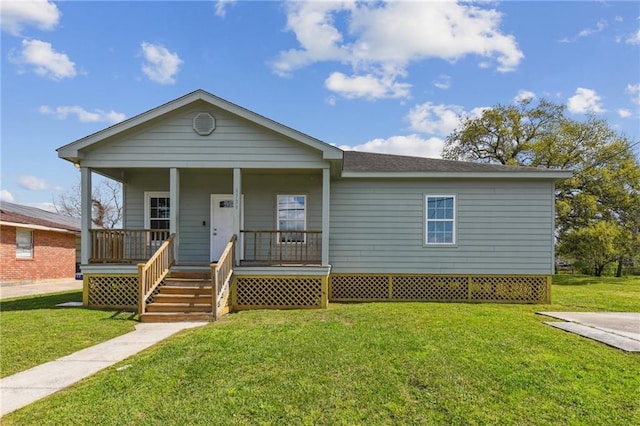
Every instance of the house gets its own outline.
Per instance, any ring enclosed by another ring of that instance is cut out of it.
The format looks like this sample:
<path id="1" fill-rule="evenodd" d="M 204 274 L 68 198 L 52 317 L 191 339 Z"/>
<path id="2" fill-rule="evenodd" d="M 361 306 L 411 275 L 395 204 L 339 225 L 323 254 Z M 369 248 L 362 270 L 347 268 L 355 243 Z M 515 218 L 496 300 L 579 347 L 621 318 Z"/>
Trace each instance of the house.
<path id="1" fill-rule="evenodd" d="M 147 310 L 161 314 L 199 310 L 215 316 L 232 309 L 324 307 L 330 301 L 416 300 L 529 303 L 542 303 L 550 301 L 550 279 L 554 264 L 554 182 L 570 176 L 571 172 L 344 151 L 204 91 L 199 90 L 57 149 L 59 156 L 80 168 L 83 206 L 81 266 L 85 281 L 84 300 L 85 305 L 137 308 L 144 320 L 157 320 Z M 119 181 L 124 185 L 124 230 L 90 230 L 90 200 L 92 171 Z M 190 287 L 188 273 L 197 273 L 212 286 L 189 294 L 167 295 L 181 292 L 173 281 L 182 279 L 182 287 Z"/>
<path id="2" fill-rule="evenodd" d="M 32 207 L 2 201 L 0 205 L 0 256 L 1 260 L 0 279 L 1 283 L 51 279 L 74 278 L 79 257 L 80 224 L 80 220 Z"/>

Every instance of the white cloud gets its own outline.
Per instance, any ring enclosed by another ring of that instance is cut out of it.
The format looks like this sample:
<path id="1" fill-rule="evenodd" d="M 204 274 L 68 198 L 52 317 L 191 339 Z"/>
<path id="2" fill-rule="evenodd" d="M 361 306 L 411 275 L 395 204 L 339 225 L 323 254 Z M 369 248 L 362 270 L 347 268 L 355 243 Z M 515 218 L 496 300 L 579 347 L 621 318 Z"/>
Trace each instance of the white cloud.
<path id="1" fill-rule="evenodd" d="M 383 76 L 379 77 L 370 74 L 349 77 L 342 73 L 338 72 L 334 72 L 326 79 L 325 84 L 326 88 L 349 99 L 358 98 L 374 99 L 387 98 L 403 98 L 409 95 L 410 84 L 397 82 L 392 79 Z"/>
<path id="2" fill-rule="evenodd" d="M 340 148 L 344 150 L 350 150 L 379 153 L 435 158 L 441 158 L 441 154 L 444 144 L 444 140 L 436 137 L 425 139 L 415 134 L 404 136 L 393 136 L 386 139 L 378 138 L 356 146 L 341 146 Z"/>
<path id="3" fill-rule="evenodd" d="M 29 190 L 45 190 L 50 188 L 50 186 L 44 179 L 38 178 L 34 176 L 24 175 L 26 176 L 20 176 L 18 180 L 18 185 L 23 188 Z"/>
<path id="4" fill-rule="evenodd" d="M 628 118 L 632 116 L 632 112 L 631 111 L 627 109 L 621 108 L 622 109 L 618 109 L 618 115 L 622 118 Z"/>
<path id="5" fill-rule="evenodd" d="M 534 92 L 526 90 L 519 90 L 517 94 L 514 98 L 515 103 L 520 103 L 525 101 L 528 100 L 533 99 L 537 96 Z"/>
<path id="6" fill-rule="evenodd" d="M 55 4 L 46 0 L 32 0 L 28 1 L 4 1 L 0 2 L 0 24 L 3 30 L 15 36 L 19 36 L 23 27 L 28 26 L 34 26 L 39 29 L 44 30 L 53 30 L 58 23 L 60 18 L 60 12 Z"/>
<path id="7" fill-rule="evenodd" d="M 112 124 L 120 122 L 126 119 L 126 114 L 116 112 L 112 110 L 110 111 L 104 111 L 99 109 L 95 109 L 92 111 L 88 111 L 79 106 L 59 106 L 54 109 L 46 105 L 44 105 L 39 108 L 40 113 L 46 115 L 53 115 L 59 119 L 65 119 L 70 115 L 76 115 L 76 116 L 80 122 L 106 122 Z"/>
<path id="8" fill-rule="evenodd" d="M 640 83 L 634 85 L 630 84 L 629 83 L 625 89 L 625 92 L 630 94 L 631 96 L 631 101 L 636 104 L 640 104 Z"/>
<path id="9" fill-rule="evenodd" d="M 455 105 L 434 104 L 430 102 L 417 105 L 410 110 L 407 116 L 410 123 L 410 128 L 415 131 L 428 134 L 443 135 L 448 135 L 460 124 L 461 117 L 465 115 L 465 111 L 461 106 Z"/>
<path id="10" fill-rule="evenodd" d="M 595 27 L 591 28 L 590 27 L 583 29 L 575 36 L 570 38 L 566 37 L 562 38 L 559 42 L 564 43 L 571 43 L 576 41 L 580 38 L 587 37 L 595 33 L 599 33 L 605 29 L 610 25 L 607 20 L 602 19 L 596 23 Z"/>
<path id="11" fill-rule="evenodd" d="M 606 112 L 602 107 L 601 98 L 594 90 L 583 88 L 577 88 L 576 94 L 568 99 L 567 107 L 570 112 L 575 114 L 586 113 L 594 113 L 596 114 Z"/>
<path id="12" fill-rule="evenodd" d="M 226 7 L 236 2 L 236 0 L 219 0 L 216 2 L 215 9 L 215 15 L 219 17 L 225 17 L 226 15 Z"/>
<path id="13" fill-rule="evenodd" d="M 477 107 L 467 112 L 462 106 L 456 105 L 434 104 L 430 102 L 426 102 L 415 106 L 410 110 L 406 117 L 410 124 L 410 128 L 417 132 L 442 136 L 447 136 L 456 129 L 464 118 L 475 118 L 480 116 L 487 107 Z"/>
<path id="14" fill-rule="evenodd" d="M 629 44 L 636 45 L 640 44 L 640 30 L 639 30 L 635 33 L 633 33 L 628 36 L 625 41 Z"/>
<path id="15" fill-rule="evenodd" d="M 433 82 L 433 85 L 438 88 L 444 90 L 449 89 L 451 86 L 451 78 L 450 76 L 445 74 L 441 74 L 438 78 L 438 79 Z"/>
<path id="16" fill-rule="evenodd" d="M 180 66 L 183 62 L 176 53 L 172 53 L 165 47 L 161 45 L 143 42 L 141 46 L 146 63 L 142 67 L 143 72 L 153 81 L 162 84 L 171 84 L 175 83 L 175 78 Z"/>
<path id="17" fill-rule="evenodd" d="M 607 21 L 602 19 L 598 22 L 597 22 L 595 27 L 593 28 L 586 28 L 582 30 L 578 33 L 578 37 L 586 37 L 592 34 L 600 32 L 604 30 L 608 26 L 608 22 Z"/>
<path id="18" fill-rule="evenodd" d="M 0 190 L 0 201 L 7 202 L 14 202 L 14 197 L 8 190 L 4 189 Z"/>
<path id="19" fill-rule="evenodd" d="M 524 56 L 518 47 L 514 37 L 500 32 L 502 14 L 483 5 L 448 2 L 288 2 L 285 6 L 287 13 L 287 29 L 295 33 L 300 48 L 281 51 L 272 66 L 275 73 L 282 76 L 290 75 L 294 71 L 316 62 L 331 61 L 349 64 L 353 71 L 352 81 L 361 76 L 371 80 L 371 76 L 391 87 L 402 85 L 395 80 L 406 75 L 408 65 L 413 62 L 433 58 L 437 58 L 452 62 L 469 55 L 476 55 L 494 64 L 500 72 L 512 71 L 516 68 Z M 346 28 L 339 28 L 335 20 L 347 21 Z M 381 91 L 383 97 L 388 97 L 388 91 Z"/>
<path id="20" fill-rule="evenodd" d="M 63 53 L 56 52 L 50 43 L 45 42 L 38 40 L 25 40 L 22 41 L 22 51 L 19 57 L 11 59 L 12 61 L 21 64 L 32 65 L 36 74 L 54 80 L 60 80 L 64 78 L 72 78 L 76 76 L 75 63 L 71 61 L 67 55 Z"/>

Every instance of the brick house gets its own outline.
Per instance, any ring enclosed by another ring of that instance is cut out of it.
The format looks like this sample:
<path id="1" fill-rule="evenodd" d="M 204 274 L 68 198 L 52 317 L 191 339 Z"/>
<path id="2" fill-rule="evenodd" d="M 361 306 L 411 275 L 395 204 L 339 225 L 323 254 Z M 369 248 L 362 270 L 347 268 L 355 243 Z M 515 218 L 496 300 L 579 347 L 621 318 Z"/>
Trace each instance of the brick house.
<path id="1" fill-rule="evenodd" d="M 36 208 L 11 203 L 3 202 L 0 206 L 0 283 L 50 279 L 74 278 L 76 270 L 76 264 L 79 257 L 78 243 L 81 228 L 79 219 L 71 218 Z"/>

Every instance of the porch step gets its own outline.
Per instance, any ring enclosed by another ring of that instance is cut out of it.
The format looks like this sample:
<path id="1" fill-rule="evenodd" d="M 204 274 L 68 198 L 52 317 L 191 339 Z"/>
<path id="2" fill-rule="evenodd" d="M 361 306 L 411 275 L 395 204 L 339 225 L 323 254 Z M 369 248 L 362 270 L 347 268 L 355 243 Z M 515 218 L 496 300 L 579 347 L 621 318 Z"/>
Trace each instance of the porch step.
<path id="1" fill-rule="evenodd" d="M 177 279 L 182 280 L 200 280 L 211 281 L 211 270 L 205 272 L 203 271 L 171 271 L 169 275 L 165 280 L 173 280 Z"/>
<path id="2" fill-rule="evenodd" d="M 159 295 L 211 295 L 212 290 L 211 286 L 202 285 L 198 286 L 194 285 L 175 285 L 172 283 L 171 285 L 167 285 L 160 287 L 159 291 Z"/>
<path id="3" fill-rule="evenodd" d="M 153 302 L 146 305 L 146 312 L 139 318 L 143 322 L 171 322 L 194 321 L 211 321 L 213 311 L 211 303 L 212 292 L 211 279 L 211 272 L 207 271 L 171 271 L 169 276 L 165 280 L 165 285 L 159 287 L 159 292 L 153 298 Z"/>
<path id="4" fill-rule="evenodd" d="M 196 312 L 176 313 L 153 312 L 143 314 L 140 318 L 140 322 L 153 323 L 184 322 L 195 322 L 212 321 L 212 314 Z"/>
<path id="5" fill-rule="evenodd" d="M 198 304 L 211 304 L 212 298 L 210 287 L 207 292 L 201 292 L 201 288 L 191 288 L 189 293 L 181 292 L 165 293 L 161 292 L 153 297 L 154 303 L 164 304 L 167 303 L 175 303 Z"/>
<path id="6" fill-rule="evenodd" d="M 181 303 L 159 303 L 155 302 L 147 305 L 147 312 L 159 312 L 168 313 L 179 312 L 183 313 L 192 312 L 196 312 L 211 313 L 212 309 L 211 304 Z"/>

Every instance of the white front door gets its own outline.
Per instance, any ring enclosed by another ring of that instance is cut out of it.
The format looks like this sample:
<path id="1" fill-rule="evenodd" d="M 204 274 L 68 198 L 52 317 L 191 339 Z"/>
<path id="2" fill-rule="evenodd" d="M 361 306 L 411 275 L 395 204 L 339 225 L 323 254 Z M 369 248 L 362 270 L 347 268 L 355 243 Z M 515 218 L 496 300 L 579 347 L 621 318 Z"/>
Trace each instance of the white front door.
<path id="1" fill-rule="evenodd" d="M 229 194 L 211 194 L 211 217 L 210 221 L 211 225 L 211 235 L 210 258 L 211 262 L 216 262 L 219 258 L 230 239 L 233 234 L 233 195 Z"/>

